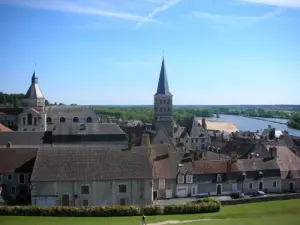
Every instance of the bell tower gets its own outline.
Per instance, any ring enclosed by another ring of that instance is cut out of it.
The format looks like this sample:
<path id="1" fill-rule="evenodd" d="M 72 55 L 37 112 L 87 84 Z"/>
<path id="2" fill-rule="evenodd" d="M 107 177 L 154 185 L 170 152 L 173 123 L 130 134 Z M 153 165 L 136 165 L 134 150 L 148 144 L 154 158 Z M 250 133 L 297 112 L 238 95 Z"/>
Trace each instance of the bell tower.
<path id="1" fill-rule="evenodd" d="M 163 57 L 160 73 L 157 89 L 156 93 L 154 96 L 154 115 L 155 113 L 154 123 L 157 130 L 159 129 L 159 125 L 164 127 L 168 133 L 171 138 L 173 138 L 174 131 L 173 120 L 173 105 L 172 101 L 174 96 L 170 93 L 169 88 L 166 71 L 164 58 Z"/>

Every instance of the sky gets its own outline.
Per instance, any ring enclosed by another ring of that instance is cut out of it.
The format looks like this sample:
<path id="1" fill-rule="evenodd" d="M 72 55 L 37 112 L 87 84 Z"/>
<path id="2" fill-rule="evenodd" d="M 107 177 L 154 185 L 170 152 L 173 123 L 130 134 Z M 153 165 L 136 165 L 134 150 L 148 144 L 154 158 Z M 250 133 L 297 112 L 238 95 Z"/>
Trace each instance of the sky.
<path id="1" fill-rule="evenodd" d="M 61 102 L 66 104 L 101 105 L 146 105 L 153 104 L 153 96 L 156 91 L 162 59 L 164 56 L 170 90 L 175 104 L 195 105 L 242 104 L 300 104 L 300 28 L 300 0 L 0 0 L 0 91 L 8 93 L 25 93 L 30 85 L 32 73 L 36 71 L 43 94 L 51 102 Z"/>

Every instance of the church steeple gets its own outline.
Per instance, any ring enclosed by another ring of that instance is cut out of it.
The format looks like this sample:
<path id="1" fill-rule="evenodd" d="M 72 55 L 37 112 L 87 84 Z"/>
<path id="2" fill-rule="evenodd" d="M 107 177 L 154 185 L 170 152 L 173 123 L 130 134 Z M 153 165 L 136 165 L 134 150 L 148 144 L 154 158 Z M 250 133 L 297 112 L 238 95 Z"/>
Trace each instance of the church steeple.
<path id="1" fill-rule="evenodd" d="M 169 88 L 166 71 L 164 59 L 163 57 L 160 73 L 157 89 L 156 93 L 154 96 L 154 110 L 155 114 L 154 121 L 157 131 L 160 127 L 164 127 L 168 133 L 170 137 L 173 137 L 174 132 L 173 121 L 173 112 L 172 114 L 173 108 L 173 97 L 169 90 Z"/>
<path id="2" fill-rule="evenodd" d="M 169 90 L 169 86 L 168 83 L 166 70 L 165 65 L 164 59 L 163 57 L 162 62 L 160 73 L 157 89 L 157 91 L 155 95 L 165 95 L 172 96 L 172 95 Z"/>
<path id="3" fill-rule="evenodd" d="M 37 84 L 38 84 L 38 79 L 35 73 L 35 70 L 34 72 L 31 79 L 31 83 L 32 85 Z"/>

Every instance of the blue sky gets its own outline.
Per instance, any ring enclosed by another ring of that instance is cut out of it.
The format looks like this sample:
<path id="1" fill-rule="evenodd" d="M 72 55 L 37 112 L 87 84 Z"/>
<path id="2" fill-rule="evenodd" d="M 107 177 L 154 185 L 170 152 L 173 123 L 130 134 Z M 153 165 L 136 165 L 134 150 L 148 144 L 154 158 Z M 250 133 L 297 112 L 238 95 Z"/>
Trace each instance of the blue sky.
<path id="1" fill-rule="evenodd" d="M 300 104 L 299 89 L 300 77 L 300 0 L 144 0 L 0 0 L 0 91 L 12 93 L 26 92 L 34 68 L 39 78 L 39 83 L 46 98 L 51 102 L 106 105 L 111 104 L 152 104 L 157 85 L 163 51 L 165 60 L 169 83 L 175 104 Z"/>

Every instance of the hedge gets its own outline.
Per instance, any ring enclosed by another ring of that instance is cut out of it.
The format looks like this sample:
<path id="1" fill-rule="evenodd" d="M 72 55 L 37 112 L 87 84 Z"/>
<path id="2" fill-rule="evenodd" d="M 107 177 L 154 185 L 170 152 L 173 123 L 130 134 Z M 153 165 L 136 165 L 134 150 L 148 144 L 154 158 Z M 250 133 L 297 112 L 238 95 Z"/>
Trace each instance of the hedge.
<path id="1" fill-rule="evenodd" d="M 25 206 L 0 206 L 0 215 L 27 216 L 48 216 L 71 217 L 101 217 L 134 216 L 139 216 L 143 214 L 147 215 L 176 214 L 186 214 L 201 213 L 218 212 L 220 209 L 220 205 L 214 202 L 205 202 L 197 204 L 177 205 L 171 205 L 163 207 L 158 205 L 152 205 L 140 207 L 141 206 L 97 206 L 73 207 L 63 206 L 47 207 Z"/>

